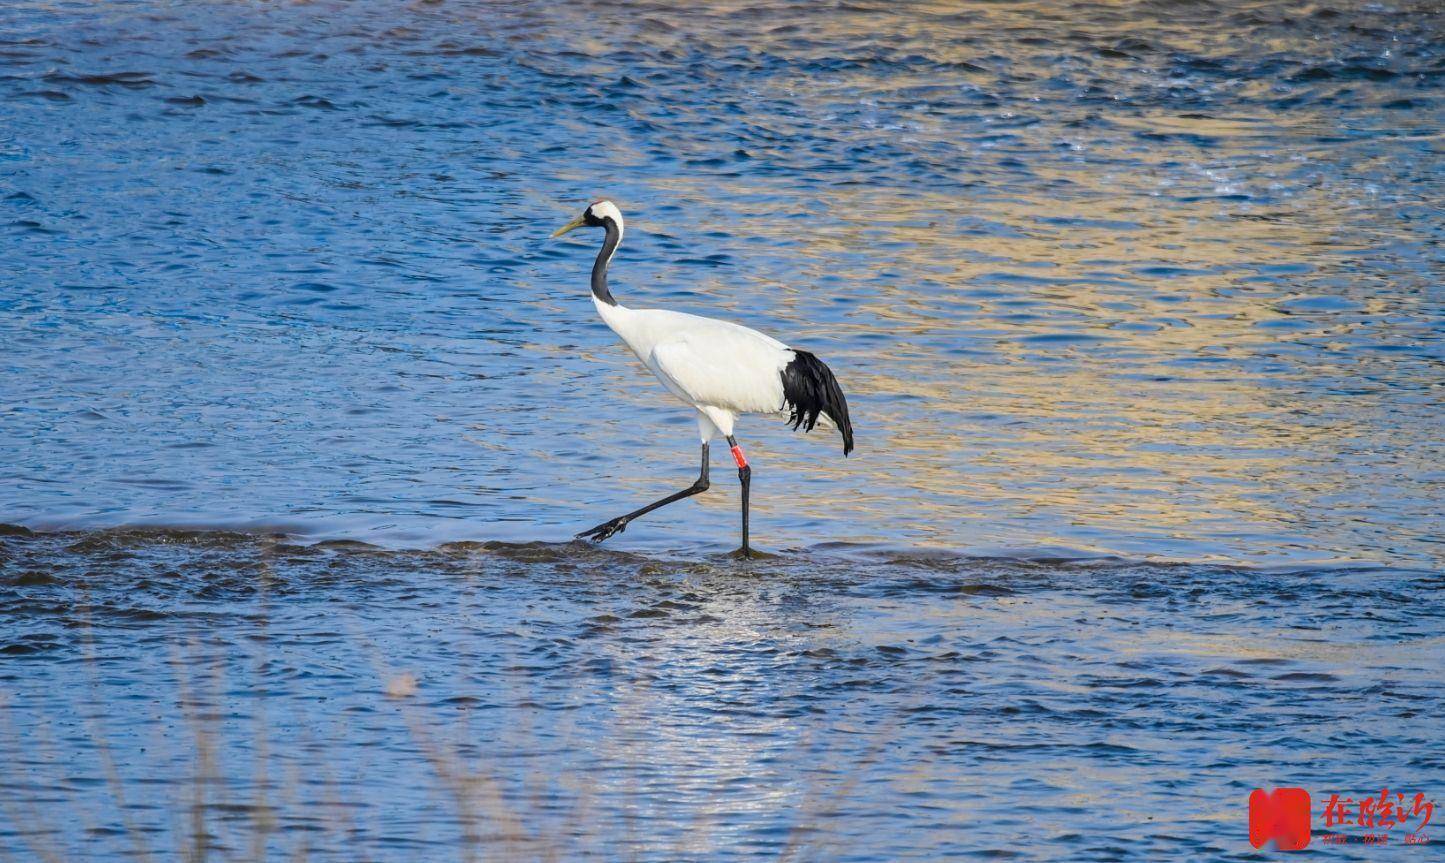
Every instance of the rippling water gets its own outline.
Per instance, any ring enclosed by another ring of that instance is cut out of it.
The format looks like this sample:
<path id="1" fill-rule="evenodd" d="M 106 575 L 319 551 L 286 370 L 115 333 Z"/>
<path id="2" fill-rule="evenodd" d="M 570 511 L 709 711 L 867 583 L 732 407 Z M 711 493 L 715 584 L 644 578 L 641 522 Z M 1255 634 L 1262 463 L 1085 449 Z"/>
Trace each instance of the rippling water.
<path id="1" fill-rule="evenodd" d="M 279 810 L 280 838 L 306 837 L 317 856 L 413 859 L 475 845 L 440 764 L 467 763 L 472 791 L 501 775 L 481 821 L 494 831 L 499 811 L 563 850 L 665 859 L 706 855 L 928 860 L 995 852 L 1049 860 L 1242 853 L 1241 796 L 1257 784 L 1445 786 L 1438 755 L 1445 306 L 1441 200 L 1445 15 L 1435 3 L 717 3 L 701 8 L 579 3 L 10 3 L 0 10 L 0 219 L 9 243 L 0 288 L 0 510 L 9 737 L 0 846 L 124 851 L 139 833 L 165 848 L 177 802 L 206 787 L 223 820 Z M 733 484 L 639 520 L 602 550 L 563 543 L 574 532 L 688 483 L 696 471 L 693 423 L 617 344 L 586 298 L 594 238 L 548 243 L 547 234 L 599 194 L 619 202 L 630 224 L 612 279 L 622 302 L 728 316 L 820 354 L 841 376 L 856 420 L 858 451 L 754 417 L 738 432 L 754 463 L 754 541 L 777 556 L 738 565 Z M 229 804 L 192 762 L 211 748 L 227 768 Z"/>
<path id="2" fill-rule="evenodd" d="M 728 556 L 674 557 L 552 545 L 451 544 L 426 552 L 292 545 L 231 533 L 118 532 L 6 537 L 4 580 L 12 629 L 4 653 L 12 736 L 4 741 L 4 811 L 19 819 L 0 839 L 124 853 L 132 833 L 165 848 L 194 804 L 209 812 L 216 846 L 246 850 L 256 814 L 277 811 L 271 848 L 309 846 L 317 859 L 456 859 L 474 836 L 489 859 L 1119 860 L 1216 859 L 1246 852 L 1244 796 L 1259 784 L 1376 794 L 1382 786 L 1439 794 L 1445 578 L 1396 570 L 1264 571 L 1205 566 L 984 559 L 824 548 L 740 567 Z M 126 814 L 119 814 L 104 759 L 117 760 Z M 1339 859 L 1375 860 L 1394 849 L 1343 847 Z"/>

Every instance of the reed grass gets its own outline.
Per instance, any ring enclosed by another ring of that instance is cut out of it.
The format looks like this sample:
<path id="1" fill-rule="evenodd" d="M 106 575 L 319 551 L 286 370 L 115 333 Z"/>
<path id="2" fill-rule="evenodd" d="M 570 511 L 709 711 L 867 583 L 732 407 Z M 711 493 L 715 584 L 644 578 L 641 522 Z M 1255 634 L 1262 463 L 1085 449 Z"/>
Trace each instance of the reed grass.
<path id="1" fill-rule="evenodd" d="M 204 630 L 173 644 L 164 663 L 173 689 L 149 699 L 177 734 L 146 747 L 114 738 L 114 711 L 127 707 L 108 697 L 84 590 L 75 605 L 77 648 L 87 672 L 88 691 L 63 701 L 77 716 L 50 717 L 56 723 L 83 723 L 86 745 L 55 744 L 34 723 L 22 734 L 14 727 L 11 701 L 0 691 L 0 739 L 10 752 L 41 753 L 22 770 L 15 759 L 0 759 L 0 818 L 9 822 L 13 845 L 0 838 L 0 863 L 10 859 L 65 863 L 98 846 L 109 858 L 139 862 L 368 860 L 372 857 L 461 861 L 680 860 L 728 856 L 724 795 L 669 813 L 685 823 L 660 823 L 648 808 L 638 777 L 656 764 L 647 733 L 660 700 L 643 682 L 629 682 L 609 707 L 612 734 L 574 739 L 576 727 L 548 728 L 551 749 L 573 753 L 594 747 L 592 764 L 534 757 L 538 738 L 530 709 L 510 710 L 506 738 L 489 739 L 471 729 L 472 710 L 443 709 L 429 699 L 426 675 L 395 662 L 363 637 L 350 634 L 358 653 L 371 658 L 372 685 L 362 704 L 374 716 L 394 716 L 398 723 L 379 768 L 394 768 L 398 759 L 426 769 L 428 788 L 395 788 L 397 795 L 428 795 L 435 805 L 401 835 L 377 808 L 374 782 L 366 799 L 351 796 L 347 777 L 370 752 L 354 738 L 329 741 L 313 727 L 317 712 L 291 717 L 304 690 L 279 699 L 254 694 L 264 685 L 276 548 L 262 549 L 252 655 L 210 638 Z M 837 851 L 826 828 L 890 735 L 881 728 L 870 751 L 840 781 L 826 782 L 810 771 L 801 774 L 801 801 L 775 854 L 777 860 L 827 859 Z M 510 706 L 534 703 L 529 680 L 518 674 L 500 676 L 496 701 Z M 306 731 L 283 747 L 273 747 L 273 732 L 287 722 Z M 234 721 L 239 702 L 251 708 L 249 734 Z M 410 842 L 421 851 L 378 851 L 379 844 Z M 238 655 L 254 665 L 236 672 Z M 86 793 L 99 781 L 105 794 Z"/>
<path id="2" fill-rule="evenodd" d="M 225 733 L 224 695 L 228 682 L 222 665 L 193 642 L 175 647 L 169 662 L 175 680 L 174 707 L 185 735 L 176 743 L 190 769 L 165 780 L 171 796 L 164 827 L 136 804 L 134 763 L 128 776 L 117 763 L 117 749 L 99 712 L 87 719 L 88 763 L 48 759 L 60 769 L 46 782 L 49 804 L 15 789 L 36 788 L 37 778 L 5 775 L 0 815 L 10 822 L 24 847 L 7 848 L 0 841 L 0 862 L 18 853 L 19 859 L 61 863 L 74 859 L 73 831 L 64 829 L 70 806 L 55 806 L 53 798 L 71 796 L 64 774 L 96 772 L 103 777 L 109 798 L 99 824 L 86 828 L 91 835 L 120 833 L 125 839 L 119 857 L 136 863 L 238 861 L 369 859 L 379 834 L 356 820 L 362 805 L 347 798 L 345 784 L 334 775 L 349 755 L 323 747 L 313 763 L 288 765 L 270 749 L 266 713 L 257 710 L 249 748 L 255 757 L 246 776 L 227 774 L 225 750 L 238 744 Z M 583 770 L 546 774 L 536 769 L 508 772 L 504 742 L 481 747 L 466 729 L 467 716 L 440 718 L 424 702 L 425 683 L 412 672 L 383 668 L 376 678 L 375 702 L 398 710 L 411 745 L 430 770 L 431 789 L 397 789 L 399 794 L 431 793 L 445 804 L 434 826 L 454 826 L 455 837 L 440 855 L 431 844 L 417 860 L 557 862 L 582 859 L 693 859 L 723 850 L 715 806 L 697 807 L 679 840 L 663 851 L 647 836 L 653 824 L 638 817 L 638 806 L 622 805 L 620 817 L 603 817 L 604 804 L 595 778 Z M 834 787 L 808 787 L 776 860 L 828 859 L 835 850 L 821 825 L 850 793 L 864 764 Z M 609 762 L 625 772 L 646 761 L 648 755 L 623 735 L 607 743 Z M 5 742 L 12 750 L 50 743 L 19 738 L 9 720 L 8 704 L 0 702 Z M 621 710 L 641 712 L 646 693 L 639 690 Z M 95 682 L 88 702 L 100 712 L 106 708 Z M 515 733 L 525 740 L 528 729 L 519 725 Z M 623 796 L 639 796 L 634 783 Z M 623 728 L 639 727 L 623 719 Z"/>

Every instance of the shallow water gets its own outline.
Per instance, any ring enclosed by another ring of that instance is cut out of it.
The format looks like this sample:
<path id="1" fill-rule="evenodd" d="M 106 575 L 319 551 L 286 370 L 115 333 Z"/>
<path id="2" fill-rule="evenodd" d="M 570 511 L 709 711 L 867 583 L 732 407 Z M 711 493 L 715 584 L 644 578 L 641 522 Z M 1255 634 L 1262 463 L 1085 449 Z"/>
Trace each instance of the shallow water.
<path id="1" fill-rule="evenodd" d="M 256 786 L 294 795 L 280 822 L 337 859 L 460 855 L 474 844 L 433 758 L 442 738 L 509 786 L 483 809 L 557 844 L 517 853 L 747 857 L 1142 859 L 1243 853 L 1242 795 L 1272 782 L 1366 792 L 1389 783 L 1445 795 L 1439 740 L 1442 402 L 1442 141 L 1445 16 L 1434 3 L 717 3 L 702 9 L 584 3 L 10 3 L 0 10 L 0 219 L 9 241 L 0 289 L 0 522 L 23 526 L 3 538 L 8 757 L 0 851 L 36 841 L 122 853 L 139 825 L 174 837 L 171 802 L 193 794 L 201 703 L 233 787 L 202 810 L 249 823 Z M 694 423 L 619 347 L 586 298 L 596 236 L 546 237 L 598 194 L 619 202 L 630 226 L 612 278 L 621 302 L 728 316 L 819 354 L 838 372 L 851 401 L 859 449 L 753 417 L 738 432 L 754 463 L 754 540 L 777 557 L 736 563 L 736 493 L 721 462 L 711 493 L 641 519 L 601 550 L 565 543 L 574 532 L 687 484 L 696 473 Z M 104 752 L 112 753 L 128 802 L 116 804 Z"/>
<path id="2" fill-rule="evenodd" d="M 241 534 L 149 532 L 6 536 L 3 565 L 11 632 L 2 684 L 10 693 L 4 796 L 17 821 L 0 839 L 120 855 L 138 834 L 149 847 L 169 847 L 192 806 L 202 806 L 216 848 L 248 849 L 257 812 L 277 812 L 265 837 L 276 852 L 306 844 L 315 859 L 457 859 L 474 838 L 488 859 L 709 859 L 926 860 L 1013 857 L 1032 860 L 1231 859 L 1246 857 L 1244 798 L 1253 786 L 1291 785 L 1363 796 L 1386 788 L 1437 793 L 1445 774 L 1441 753 L 1442 576 L 1396 570 L 1264 571 L 1205 566 L 981 559 L 832 546 L 744 564 L 723 556 L 642 556 L 581 545 L 454 544 L 423 552 L 287 544 Z M 1371 860 L 1428 850 L 1344 846 L 1339 859 Z M 103 771 L 106 751 L 118 764 L 116 782 Z M 35 794 L 37 817 L 17 803 Z M 129 816 L 117 816 L 116 786 Z"/>

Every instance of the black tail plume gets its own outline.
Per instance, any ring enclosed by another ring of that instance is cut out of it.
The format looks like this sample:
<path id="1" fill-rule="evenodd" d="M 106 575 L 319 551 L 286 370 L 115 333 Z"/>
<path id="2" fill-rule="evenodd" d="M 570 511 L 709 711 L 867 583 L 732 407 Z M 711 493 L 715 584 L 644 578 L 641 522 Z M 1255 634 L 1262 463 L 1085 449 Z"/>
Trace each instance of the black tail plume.
<path id="1" fill-rule="evenodd" d="M 810 432 L 815 426 L 820 414 L 826 414 L 838 428 L 843 438 L 845 456 L 853 450 L 854 442 L 846 399 L 832 371 L 811 352 L 793 349 L 796 356 L 781 372 L 781 377 L 786 408 L 790 411 L 789 421 L 794 429 L 801 427 Z"/>

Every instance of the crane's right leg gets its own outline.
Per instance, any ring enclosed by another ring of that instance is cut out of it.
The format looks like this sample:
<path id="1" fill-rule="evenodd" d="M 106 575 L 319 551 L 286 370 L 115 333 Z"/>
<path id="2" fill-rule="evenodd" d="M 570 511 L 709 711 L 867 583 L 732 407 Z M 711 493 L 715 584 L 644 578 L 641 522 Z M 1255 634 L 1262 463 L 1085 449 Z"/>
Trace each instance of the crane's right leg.
<path id="1" fill-rule="evenodd" d="M 588 538 L 601 542 L 624 530 L 630 521 L 663 506 L 705 491 L 709 488 L 709 442 L 705 439 L 701 446 L 701 463 L 700 476 L 692 486 L 634 511 L 618 517 L 576 535 L 576 538 Z"/>

